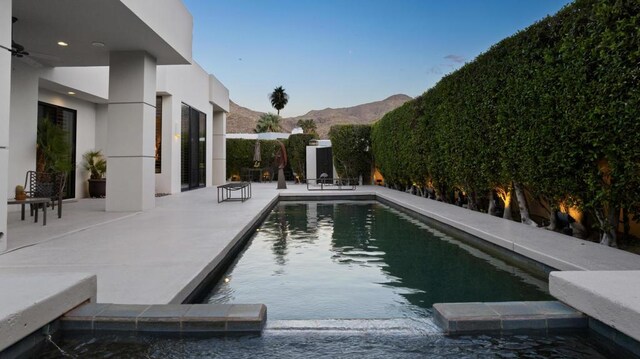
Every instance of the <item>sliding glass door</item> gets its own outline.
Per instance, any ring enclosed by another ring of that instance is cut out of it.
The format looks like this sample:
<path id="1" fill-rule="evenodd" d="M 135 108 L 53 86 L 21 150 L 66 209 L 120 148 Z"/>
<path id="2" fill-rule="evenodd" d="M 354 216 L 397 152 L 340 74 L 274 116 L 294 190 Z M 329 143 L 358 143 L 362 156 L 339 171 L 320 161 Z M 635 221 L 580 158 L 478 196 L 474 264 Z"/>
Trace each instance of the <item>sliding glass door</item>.
<path id="1" fill-rule="evenodd" d="M 181 187 L 183 191 L 189 190 L 206 186 L 206 115 L 203 113 L 185 104 L 182 104 L 181 143 Z"/>
<path id="2" fill-rule="evenodd" d="M 38 125 L 43 121 L 50 121 L 65 131 L 65 141 L 67 142 L 69 149 L 68 157 L 74 166 L 68 173 L 64 193 L 64 198 L 75 198 L 75 192 L 76 172 L 75 168 L 76 160 L 76 129 L 77 125 L 76 120 L 77 112 L 74 110 L 42 102 L 38 102 Z"/>

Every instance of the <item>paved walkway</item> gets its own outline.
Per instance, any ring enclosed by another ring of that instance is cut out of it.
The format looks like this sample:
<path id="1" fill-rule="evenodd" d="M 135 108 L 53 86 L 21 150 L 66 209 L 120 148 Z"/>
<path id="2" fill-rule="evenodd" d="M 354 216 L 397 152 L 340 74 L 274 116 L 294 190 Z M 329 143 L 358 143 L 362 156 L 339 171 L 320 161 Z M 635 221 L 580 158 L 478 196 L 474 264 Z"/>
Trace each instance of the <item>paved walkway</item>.
<path id="1" fill-rule="evenodd" d="M 245 227 L 249 226 L 278 194 L 274 184 L 255 186 L 252 199 L 243 203 L 237 202 L 217 203 L 216 188 L 208 188 L 157 198 L 156 209 L 142 213 L 114 213 L 101 212 L 103 221 L 93 219 L 99 217 L 93 209 L 100 200 L 87 200 L 67 205 L 62 219 L 53 218 L 45 227 L 32 223 L 28 227 L 19 222 L 16 231 L 29 239 L 17 239 L 20 244 L 36 244 L 0 255 L 0 273 L 29 273 L 33 272 L 62 273 L 76 272 L 95 273 L 98 279 L 97 301 L 107 303 L 146 304 L 163 304 L 181 301 L 189 292 L 188 286 L 204 276 L 216 258 Z M 14 240 L 15 221 L 9 224 L 8 236 L 10 242 Z M 76 223 L 81 230 L 75 230 L 62 223 L 67 220 Z M 42 228 L 49 228 L 52 236 L 45 236 Z M 61 235 L 62 227 L 71 231 L 68 235 Z M 82 223 L 82 218 L 87 218 L 89 226 Z"/>
<path id="2" fill-rule="evenodd" d="M 99 209 L 99 200 L 86 200 L 67 205 L 62 219 L 53 218 L 47 226 L 11 222 L 8 229 L 10 241 L 19 234 L 26 237 L 16 243 L 29 246 L 0 255 L 0 273 L 61 272 L 96 273 L 98 280 L 98 303 L 159 304 L 180 302 L 217 262 L 233 241 L 243 233 L 278 196 L 304 196 L 373 194 L 466 231 L 472 234 L 562 270 L 640 270 L 640 256 L 562 235 L 400 192 L 376 186 L 361 187 L 354 191 L 328 192 L 308 192 L 305 185 L 289 185 L 289 190 L 277 191 L 275 183 L 253 185 L 253 198 L 248 201 L 217 203 L 215 187 L 158 198 L 156 209 L 142 213 L 106 213 Z M 43 228 L 50 228 L 51 236 L 45 235 Z"/>

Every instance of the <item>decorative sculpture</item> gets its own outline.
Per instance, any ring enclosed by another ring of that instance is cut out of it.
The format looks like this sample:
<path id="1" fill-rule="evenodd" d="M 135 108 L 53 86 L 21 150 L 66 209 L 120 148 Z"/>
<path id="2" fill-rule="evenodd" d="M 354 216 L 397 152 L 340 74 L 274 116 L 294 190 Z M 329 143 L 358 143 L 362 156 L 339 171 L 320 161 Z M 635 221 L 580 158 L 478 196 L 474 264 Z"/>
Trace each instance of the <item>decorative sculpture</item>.
<path id="1" fill-rule="evenodd" d="M 285 145 L 280 141 L 276 141 L 280 144 L 280 149 L 276 152 L 275 156 L 275 160 L 278 166 L 278 184 L 277 189 L 287 189 L 284 173 L 284 169 L 287 164 L 287 155 Z"/>

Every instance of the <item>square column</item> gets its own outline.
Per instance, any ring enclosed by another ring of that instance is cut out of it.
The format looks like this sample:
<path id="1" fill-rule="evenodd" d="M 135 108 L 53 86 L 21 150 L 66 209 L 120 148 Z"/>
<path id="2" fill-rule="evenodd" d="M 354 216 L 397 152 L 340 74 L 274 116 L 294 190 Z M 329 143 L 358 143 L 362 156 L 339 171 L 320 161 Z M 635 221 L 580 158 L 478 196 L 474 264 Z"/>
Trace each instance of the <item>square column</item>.
<path id="1" fill-rule="evenodd" d="M 107 166 L 106 211 L 143 211 L 155 207 L 155 115 L 156 77 L 156 59 L 144 52 L 111 52 L 110 57 L 109 82 L 109 96 L 107 130 Z"/>
<path id="2" fill-rule="evenodd" d="M 12 189 L 8 189 L 8 161 L 9 139 L 10 100 L 11 78 L 11 53 L 4 49 L 0 49 L 0 252 L 6 250 L 7 246 L 7 198 L 9 193 Z M 0 45 L 11 49 L 12 4 L 12 0 L 0 0 Z"/>
<path id="3" fill-rule="evenodd" d="M 212 185 L 218 185 L 226 183 L 226 113 L 222 111 L 213 112 L 212 133 L 212 143 L 213 147 L 212 154 Z"/>

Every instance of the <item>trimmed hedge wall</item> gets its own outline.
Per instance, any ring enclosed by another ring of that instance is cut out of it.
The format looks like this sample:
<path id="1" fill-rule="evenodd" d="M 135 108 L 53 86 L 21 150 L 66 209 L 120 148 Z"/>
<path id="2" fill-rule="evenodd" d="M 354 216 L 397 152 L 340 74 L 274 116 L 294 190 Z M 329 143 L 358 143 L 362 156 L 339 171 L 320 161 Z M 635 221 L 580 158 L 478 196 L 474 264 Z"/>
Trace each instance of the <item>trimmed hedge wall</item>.
<path id="1" fill-rule="evenodd" d="M 316 136 L 312 134 L 293 134 L 287 139 L 286 145 L 289 163 L 293 172 L 299 176 L 300 181 L 304 180 L 306 176 L 306 147 Z"/>
<path id="2" fill-rule="evenodd" d="M 242 168 L 253 168 L 253 159 L 255 144 L 256 140 L 244 139 L 226 139 L 226 152 L 227 158 L 226 163 L 227 177 L 240 176 Z M 285 172 L 288 180 L 292 171 L 298 174 L 301 180 L 304 179 L 306 162 L 306 147 L 314 137 L 313 135 L 299 134 L 295 134 L 286 139 L 279 140 L 284 143 L 287 151 L 288 159 L 288 163 Z M 275 153 L 281 148 L 276 140 L 260 140 L 261 150 L 261 168 L 272 167 L 275 169 Z M 274 180 L 277 176 L 277 171 L 274 175 Z"/>
<path id="3" fill-rule="evenodd" d="M 256 140 L 242 139 L 226 139 L 226 155 L 227 177 L 230 177 L 235 175 L 240 176 L 242 168 L 253 168 L 253 160 L 255 144 Z M 261 167 L 269 167 L 273 165 L 276 151 L 279 147 L 277 141 L 273 140 L 260 140 L 261 152 Z"/>
<path id="4" fill-rule="evenodd" d="M 524 187 L 556 208 L 560 203 L 575 206 L 591 214 L 602 233 L 602 244 L 614 242 L 620 208 L 626 214 L 640 217 L 640 2 L 636 0 L 577 0 L 559 12 L 496 44 L 488 51 L 449 75 L 418 98 L 387 114 L 374 125 L 372 132 L 373 150 L 377 166 L 387 182 L 395 186 L 429 187 L 446 194 L 456 187 L 467 193 L 471 201 L 483 208 L 481 198 L 491 198 L 492 190 L 507 193 L 514 186 Z"/>
<path id="5" fill-rule="evenodd" d="M 363 178 L 363 183 L 370 183 L 372 170 L 371 135 L 371 125 L 335 125 L 330 128 L 329 135 L 331 142 L 335 168 L 339 176 L 345 178 L 358 178 L 361 174 Z"/>

